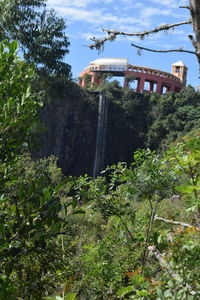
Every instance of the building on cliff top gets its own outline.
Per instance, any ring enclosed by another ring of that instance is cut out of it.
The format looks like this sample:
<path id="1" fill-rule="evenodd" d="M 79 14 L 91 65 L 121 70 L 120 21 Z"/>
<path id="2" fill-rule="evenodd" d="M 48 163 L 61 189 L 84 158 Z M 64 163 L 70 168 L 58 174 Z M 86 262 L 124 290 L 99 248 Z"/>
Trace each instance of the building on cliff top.
<path id="1" fill-rule="evenodd" d="M 173 91 L 178 92 L 184 87 L 186 86 L 187 71 L 188 69 L 182 61 L 179 61 L 173 64 L 172 65 L 172 72 L 170 73 L 156 69 L 140 66 L 131 65 L 128 63 L 128 59 L 122 58 L 102 58 L 92 61 L 81 73 L 79 79 L 79 85 L 83 87 L 87 87 L 89 79 L 91 85 L 92 84 L 99 86 L 102 80 L 102 75 L 115 76 L 120 76 L 124 77 L 124 87 L 128 87 L 129 82 L 131 77 L 136 83 L 135 92 L 155 92 L 158 94 L 163 94 L 163 92 Z M 146 86 L 148 87 L 146 90 Z"/>

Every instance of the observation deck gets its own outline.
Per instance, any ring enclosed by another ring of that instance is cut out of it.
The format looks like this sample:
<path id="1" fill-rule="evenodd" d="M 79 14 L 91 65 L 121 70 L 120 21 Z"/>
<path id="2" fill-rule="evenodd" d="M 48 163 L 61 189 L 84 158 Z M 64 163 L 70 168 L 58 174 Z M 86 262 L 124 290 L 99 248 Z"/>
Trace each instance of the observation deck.
<path id="1" fill-rule="evenodd" d="M 131 81 L 136 81 L 136 85 L 135 92 L 142 92 L 146 91 L 151 92 L 155 92 L 158 94 L 163 94 L 164 88 L 166 92 L 171 91 L 179 92 L 185 85 L 186 83 L 187 68 L 182 62 L 178 62 L 172 65 L 172 73 L 152 68 L 140 66 L 132 65 L 128 63 L 128 59 L 122 58 L 106 58 L 102 59 L 98 59 L 90 63 L 80 75 L 79 85 L 86 88 L 89 80 L 91 85 L 92 84 L 100 85 L 102 81 L 102 75 L 105 74 L 105 76 L 117 76 L 124 77 L 124 87 L 128 87 Z"/>

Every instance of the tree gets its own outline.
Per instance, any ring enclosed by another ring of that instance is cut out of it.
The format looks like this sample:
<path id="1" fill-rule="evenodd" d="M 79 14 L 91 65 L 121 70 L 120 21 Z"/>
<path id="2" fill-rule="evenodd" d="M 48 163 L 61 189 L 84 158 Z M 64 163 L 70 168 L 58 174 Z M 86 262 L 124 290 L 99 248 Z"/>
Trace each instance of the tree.
<path id="1" fill-rule="evenodd" d="M 108 34 L 103 39 L 99 39 L 93 38 L 91 39 L 94 43 L 88 46 L 92 49 L 96 49 L 100 51 L 103 49 L 104 45 L 107 41 L 113 41 L 119 36 L 134 36 L 139 37 L 142 39 L 146 37 L 147 35 L 155 33 L 162 31 L 167 31 L 176 27 L 181 26 L 187 24 L 192 24 L 194 33 L 194 35 L 189 35 L 188 37 L 193 45 L 194 51 L 190 50 L 186 50 L 181 48 L 176 49 L 164 50 L 158 50 L 146 48 L 132 43 L 131 45 L 137 48 L 139 51 L 144 50 L 155 52 L 165 53 L 170 52 L 183 52 L 192 54 L 196 56 L 200 66 L 200 2 L 197 0 L 189 0 L 189 5 L 184 6 L 180 6 L 180 8 L 184 8 L 190 10 L 191 19 L 185 20 L 184 21 L 172 24 L 167 24 L 159 26 L 150 30 L 145 31 L 141 32 L 127 32 L 115 30 L 107 29 L 101 29 Z"/>
<path id="2" fill-rule="evenodd" d="M 33 68 L 23 61 L 19 60 L 16 54 L 17 44 L 14 40 L 12 43 L 4 41 L 0 46 L 1 55 L 0 62 L 0 79 L 1 77 L 0 91 L 1 101 L 0 106 L 1 110 L 0 115 L 0 126 L 1 146 L 0 144 L 1 157 L 0 162 L 3 163 L 7 162 L 14 158 L 16 154 L 20 154 L 29 148 L 30 137 L 34 132 L 37 126 L 38 116 L 38 110 L 41 105 L 40 99 L 31 93 L 31 88 L 30 86 L 36 75 Z"/>
<path id="3" fill-rule="evenodd" d="M 0 149 L 1 153 L 0 160 L 0 262 L 0 300 L 7 299 L 15 300 L 19 297 L 26 299 L 40 299 L 48 290 L 53 285 L 50 273 L 54 271 L 55 265 L 61 270 L 64 266 L 58 254 L 61 248 L 55 246 L 55 237 L 66 233 L 66 221 L 62 219 L 61 212 L 66 211 L 65 203 L 61 204 L 60 197 L 61 190 L 65 187 L 66 181 L 63 181 L 61 170 L 57 168 L 55 158 L 49 158 L 45 160 L 32 161 L 27 153 L 32 136 L 37 132 L 38 112 L 41 102 L 41 98 L 32 93 L 31 84 L 36 75 L 32 66 L 22 60 L 16 55 L 17 45 L 15 41 L 11 43 L 5 41 L 0 43 Z M 68 183 L 71 188 L 70 181 L 70 177 Z M 61 274 L 64 276 L 65 271 Z"/>
<path id="4" fill-rule="evenodd" d="M 99 177 L 94 180 L 87 177 L 80 178 L 78 187 L 81 200 L 88 208 L 82 224 L 81 234 L 77 232 L 79 249 L 78 264 L 76 258 L 71 265 L 74 274 L 78 274 L 78 279 L 73 282 L 74 290 L 78 292 L 79 299 L 108 300 L 113 299 L 165 299 L 170 300 L 199 299 L 200 293 L 200 287 L 198 276 L 200 268 L 199 247 L 199 218 L 198 214 L 200 195 L 200 164 L 199 137 L 189 139 L 185 137 L 185 142 L 179 143 L 161 157 L 158 153 L 147 150 L 139 150 L 134 153 L 134 162 L 130 168 L 124 163 L 119 163 L 106 169 L 106 177 Z"/>
<path id="5" fill-rule="evenodd" d="M 65 33 L 66 27 L 64 20 L 56 15 L 55 10 L 46 10 L 46 0 L 0 0 L 0 39 L 17 40 L 21 48 L 24 58 L 29 62 L 34 62 L 40 70 L 46 70 L 51 73 L 61 74 L 67 77 L 70 75 L 70 66 L 63 62 L 63 57 L 70 51 L 68 50 L 69 44 L 68 39 Z"/>

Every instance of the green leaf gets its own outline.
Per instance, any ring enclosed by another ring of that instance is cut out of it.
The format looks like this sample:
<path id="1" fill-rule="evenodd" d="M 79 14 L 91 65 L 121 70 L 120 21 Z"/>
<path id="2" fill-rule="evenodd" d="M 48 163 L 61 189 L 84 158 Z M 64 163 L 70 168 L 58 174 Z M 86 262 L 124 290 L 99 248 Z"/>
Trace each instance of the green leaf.
<path id="1" fill-rule="evenodd" d="M 139 296 L 148 296 L 149 295 L 148 291 L 144 290 L 136 290 L 136 294 Z"/>
<path id="2" fill-rule="evenodd" d="M 76 300 L 77 298 L 76 297 L 76 293 L 67 293 L 65 296 L 64 300 Z"/>
<path id="3" fill-rule="evenodd" d="M 182 193 L 187 194 L 191 193 L 195 191 L 199 191 L 200 190 L 200 186 L 194 185 L 185 185 L 187 184 L 183 185 L 185 184 L 178 186 L 175 187 L 177 191 L 181 192 Z"/>
<path id="4" fill-rule="evenodd" d="M 10 48 L 13 52 L 18 48 L 18 44 L 17 41 L 14 40 L 14 42 L 13 40 L 10 46 Z"/>
<path id="5" fill-rule="evenodd" d="M 25 93 L 22 95 L 21 106 L 25 105 L 24 104 L 26 99 L 26 95 Z"/>
<path id="6" fill-rule="evenodd" d="M 73 215 L 78 214 L 85 214 L 85 210 L 81 209 L 75 211 L 74 210 Z"/>
<path id="7" fill-rule="evenodd" d="M 76 197 L 73 197 L 72 202 L 72 208 L 74 209 L 77 205 L 78 201 L 77 201 Z"/>
<path id="8" fill-rule="evenodd" d="M 50 199 L 51 195 L 51 187 L 47 187 L 43 189 L 43 194 L 44 198 L 46 201 Z"/>
<path id="9" fill-rule="evenodd" d="M 58 296 L 47 296 L 49 297 L 44 297 L 43 300 L 64 300 L 62 297 Z"/>
<path id="10" fill-rule="evenodd" d="M 62 190 L 62 188 L 66 185 L 66 181 L 64 181 L 62 182 L 55 187 L 54 192 L 57 193 L 61 190 Z"/>
<path id="11" fill-rule="evenodd" d="M 133 286 L 126 286 L 128 287 L 123 287 L 118 290 L 117 292 L 117 296 L 122 297 L 131 292 L 135 289 L 134 288 Z"/>
<path id="12" fill-rule="evenodd" d="M 20 103 L 17 103 L 17 114 L 20 114 Z"/>

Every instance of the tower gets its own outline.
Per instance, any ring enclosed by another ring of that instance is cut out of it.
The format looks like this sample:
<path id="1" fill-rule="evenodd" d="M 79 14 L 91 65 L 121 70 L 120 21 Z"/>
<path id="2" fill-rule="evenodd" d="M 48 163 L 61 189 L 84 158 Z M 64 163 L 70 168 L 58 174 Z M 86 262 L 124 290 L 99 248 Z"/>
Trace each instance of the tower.
<path id="1" fill-rule="evenodd" d="M 173 64 L 172 65 L 172 71 L 171 73 L 177 77 L 179 78 L 185 88 L 186 84 L 187 76 L 187 71 L 188 69 L 182 61 L 179 61 Z"/>

